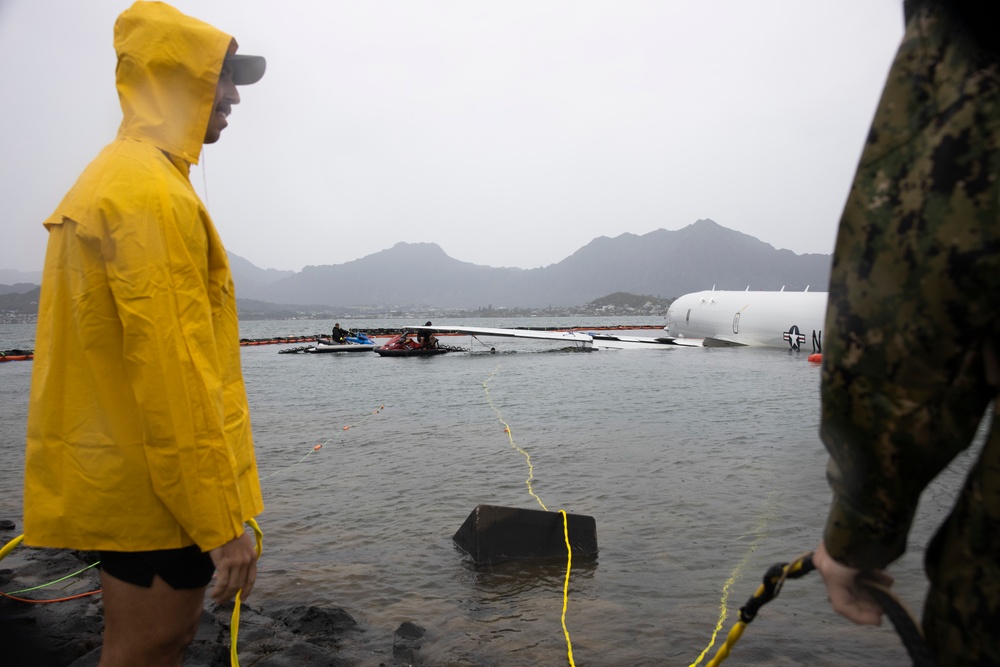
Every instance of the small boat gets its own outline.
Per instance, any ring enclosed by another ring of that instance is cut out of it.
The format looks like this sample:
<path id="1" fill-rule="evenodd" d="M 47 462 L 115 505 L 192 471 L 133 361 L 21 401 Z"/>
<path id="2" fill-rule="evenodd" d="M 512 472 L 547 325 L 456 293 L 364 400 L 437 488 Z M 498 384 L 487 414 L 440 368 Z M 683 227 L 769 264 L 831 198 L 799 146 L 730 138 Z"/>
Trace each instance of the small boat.
<path id="1" fill-rule="evenodd" d="M 29 360 L 33 359 L 33 350 L 10 349 L 12 350 L 0 350 L 0 362 Z"/>
<path id="2" fill-rule="evenodd" d="M 432 347 L 423 347 L 415 340 L 407 336 L 409 334 L 405 332 L 392 338 L 381 346 L 374 348 L 374 351 L 381 356 L 390 357 L 431 356 L 446 353 L 457 349 L 451 347 L 436 345 Z"/>
<path id="3" fill-rule="evenodd" d="M 357 333 L 346 337 L 344 342 L 337 343 L 330 339 L 320 338 L 308 353 L 350 352 L 373 350 L 376 346 L 375 341 L 363 333 Z"/>
<path id="4" fill-rule="evenodd" d="M 375 340 L 362 333 L 357 333 L 345 338 L 344 342 L 335 342 L 327 338 L 318 338 L 314 345 L 296 347 L 278 351 L 282 354 L 299 353 L 317 354 L 324 353 L 362 352 L 371 351 L 376 348 Z"/>

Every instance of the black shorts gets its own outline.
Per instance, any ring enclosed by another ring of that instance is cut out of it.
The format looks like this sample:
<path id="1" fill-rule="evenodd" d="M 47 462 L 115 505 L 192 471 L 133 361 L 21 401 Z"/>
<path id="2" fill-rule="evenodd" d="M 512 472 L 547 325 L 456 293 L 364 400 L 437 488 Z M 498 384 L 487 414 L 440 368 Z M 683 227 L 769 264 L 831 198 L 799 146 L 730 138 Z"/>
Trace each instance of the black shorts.
<path id="1" fill-rule="evenodd" d="M 101 569 L 108 574 L 125 582 L 148 588 L 152 585 L 154 576 L 158 575 L 174 589 L 195 589 L 207 586 L 215 572 L 215 567 L 208 553 L 201 552 L 197 546 L 193 545 L 185 548 L 135 552 L 99 551 Z"/>

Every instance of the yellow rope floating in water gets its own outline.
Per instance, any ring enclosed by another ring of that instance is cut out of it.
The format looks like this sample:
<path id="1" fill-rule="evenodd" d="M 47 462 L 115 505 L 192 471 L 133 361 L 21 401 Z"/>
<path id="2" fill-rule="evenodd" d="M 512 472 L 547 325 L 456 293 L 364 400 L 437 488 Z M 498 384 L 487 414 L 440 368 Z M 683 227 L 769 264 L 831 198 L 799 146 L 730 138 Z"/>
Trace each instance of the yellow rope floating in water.
<path id="1" fill-rule="evenodd" d="M 718 667 L 729 655 L 731 649 L 742 635 L 746 627 L 756 616 L 761 606 L 777 596 L 781 589 L 786 578 L 798 578 L 812 571 L 814 567 L 812 560 L 812 552 L 801 556 L 791 563 L 784 563 L 772 566 L 765 575 L 763 583 L 759 585 L 751 599 L 740 609 L 740 617 L 728 634 L 726 640 L 706 667 Z"/>
<path id="2" fill-rule="evenodd" d="M 572 650 L 571 638 L 565 622 L 568 603 L 569 582 L 571 573 L 572 551 L 568 533 L 568 516 L 564 510 L 558 510 L 563 519 L 564 538 L 567 550 L 567 564 L 563 590 L 563 597 L 561 621 L 567 648 L 567 657 L 570 667 L 575 667 Z M 483 383 L 484 392 L 487 398 L 488 403 L 496 414 L 498 419 L 503 425 L 511 445 L 515 449 L 525 457 L 529 470 L 529 475 L 526 483 L 529 493 L 546 512 L 548 509 L 534 491 L 531 483 L 533 479 L 533 466 L 530 459 L 530 455 L 515 443 L 512 434 L 511 428 L 504 419 L 500 411 L 493 402 L 487 386 L 499 369 L 499 364 Z"/>
<path id="3" fill-rule="evenodd" d="M 768 502 L 769 509 L 754 528 L 755 537 L 750 546 L 739 562 L 733 569 L 724 585 L 720 602 L 720 615 L 710 640 L 708 644 L 698 657 L 689 667 L 696 667 L 714 646 L 717 636 L 722 629 L 728 616 L 728 601 L 731 589 L 747 567 L 753 554 L 766 535 L 765 530 L 770 517 L 774 499 L 773 492 Z M 736 637 L 727 637 L 727 645 L 732 646 L 742 632 L 742 626 Z M 718 664 L 713 661 L 709 664 Z M 737 631 L 734 626 L 733 631 Z M 731 630 L 730 635 L 734 634 Z"/>
<path id="4" fill-rule="evenodd" d="M 564 583 L 562 612 L 561 619 L 562 627 L 566 641 L 568 662 L 573 667 L 575 667 L 570 636 L 566 624 L 566 614 L 568 603 L 568 594 L 571 568 L 572 558 L 572 549 L 569 541 L 568 528 L 568 520 L 567 513 L 563 510 L 558 510 L 563 519 L 564 537 L 567 549 L 567 563 L 566 574 Z"/>
<path id="5" fill-rule="evenodd" d="M 524 456 L 528 466 L 529 474 L 526 483 L 529 494 L 536 500 L 543 510 L 548 511 L 541 499 L 536 495 L 532 487 L 533 473 L 533 465 L 529 454 L 515 443 L 512 434 L 511 428 L 504 419 L 500 411 L 493 402 L 487 384 L 499 370 L 499 364 L 490 375 L 483 383 L 484 392 L 486 396 L 488 404 L 495 412 L 499 421 L 503 424 L 511 446 Z"/>

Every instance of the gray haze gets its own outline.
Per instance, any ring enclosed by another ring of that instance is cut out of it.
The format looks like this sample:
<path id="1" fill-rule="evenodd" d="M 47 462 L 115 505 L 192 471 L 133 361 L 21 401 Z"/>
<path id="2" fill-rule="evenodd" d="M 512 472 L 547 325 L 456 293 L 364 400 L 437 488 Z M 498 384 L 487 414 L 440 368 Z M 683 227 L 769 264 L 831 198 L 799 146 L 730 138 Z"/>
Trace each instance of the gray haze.
<path id="1" fill-rule="evenodd" d="M 300 271 L 305 265 L 342 264 L 400 243 L 435 243 L 459 261 L 498 267 L 535 268 L 561 261 L 596 237 L 680 229 L 702 217 L 797 253 L 831 253 L 838 217 L 889 65 L 903 30 L 899 0 L 839 0 L 835 2 L 715 0 L 506 0 L 502 1 L 178 0 L 175 6 L 237 36 L 243 52 L 265 54 L 269 72 L 258 85 L 243 88 L 228 128 L 191 174 L 230 250 L 261 267 Z M 114 85 L 113 22 L 129 2 L 106 0 L 0 0 L 0 184 L 0 269 L 40 270 L 46 236 L 41 224 L 88 161 L 114 136 L 120 115 Z"/>

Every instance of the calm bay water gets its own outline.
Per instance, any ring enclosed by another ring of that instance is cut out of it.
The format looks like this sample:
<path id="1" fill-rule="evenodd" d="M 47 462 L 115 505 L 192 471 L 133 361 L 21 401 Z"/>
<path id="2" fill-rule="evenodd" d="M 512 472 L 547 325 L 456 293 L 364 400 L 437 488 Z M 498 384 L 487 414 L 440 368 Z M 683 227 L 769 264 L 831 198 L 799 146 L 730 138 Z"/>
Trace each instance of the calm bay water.
<path id="1" fill-rule="evenodd" d="M 770 565 L 790 560 L 816 546 L 830 497 L 824 476 L 826 455 L 817 437 L 819 368 L 800 354 L 776 350 L 683 349 L 652 351 L 559 352 L 546 342 L 458 337 L 444 340 L 472 350 L 425 359 L 383 359 L 374 354 L 282 355 L 280 344 L 242 348 L 266 509 L 259 521 L 266 535 L 260 577 L 251 602 L 273 599 L 342 607 L 369 629 L 363 646 L 349 649 L 358 665 L 376 665 L 391 658 L 392 632 L 407 619 L 428 628 L 421 655 L 429 665 L 538 667 L 568 664 L 561 620 L 565 562 L 512 562 L 477 570 L 455 546 L 451 537 L 478 503 L 540 509 L 527 486 L 530 456 L 532 488 L 547 508 L 595 517 L 600 554 L 594 561 L 573 560 L 566 617 L 575 664 L 582 666 L 692 665 L 708 644 L 724 610 L 728 613 L 709 660 Z M 907 665 L 909 660 L 890 626 L 860 629 L 831 612 L 818 574 L 790 582 L 747 629 L 725 665 Z M 20 521 L 24 429 L 31 362 L 0 363 L 0 517 Z M 920 549 L 948 509 L 973 455 L 965 454 L 925 492 L 908 554 L 891 569 L 899 596 L 918 614 L 925 587 Z M 328 332 L 333 321 L 242 322 L 241 337 L 255 338 Z M 460 322 L 479 326 L 598 326 L 623 320 L 529 320 Z M 0 324 L 0 348 L 32 347 L 33 327 Z M 420 323 L 385 320 L 347 323 L 352 329 Z M 628 324 L 662 324 L 661 318 L 632 318 Z"/>

